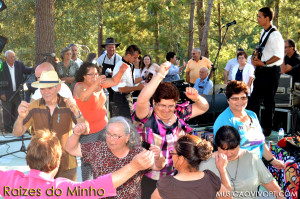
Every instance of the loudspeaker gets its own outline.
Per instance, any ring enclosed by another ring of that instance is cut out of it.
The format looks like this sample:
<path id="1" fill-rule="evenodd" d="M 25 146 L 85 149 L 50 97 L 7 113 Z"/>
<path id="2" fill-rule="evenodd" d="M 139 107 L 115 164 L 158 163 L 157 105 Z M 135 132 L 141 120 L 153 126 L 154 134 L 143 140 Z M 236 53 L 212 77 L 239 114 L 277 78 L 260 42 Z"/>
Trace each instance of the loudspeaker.
<path id="1" fill-rule="evenodd" d="M 7 41 L 7 38 L 6 38 L 2 36 L 0 36 L 0 53 L 1 53 L 5 46 Z"/>
<path id="2" fill-rule="evenodd" d="M 281 74 L 279 82 L 279 85 L 277 91 L 275 95 L 275 106 L 278 107 L 291 107 L 292 105 L 292 95 L 291 91 L 292 85 L 292 76 L 284 74 Z"/>
<path id="3" fill-rule="evenodd" d="M 191 119 L 188 122 L 189 125 L 197 126 L 197 127 L 213 125 L 215 121 L 215 120 L 228 106 L 227 98 L 226 98 L 225 94 L 221 93 L 223 94 L 215 94 L 215 117 L 213 120 L 213 112 L 212 95 L 204 95 L 203 97 L 208 101 L 209 105 L 209 110 L 205 113 L 204 114 Z"/>

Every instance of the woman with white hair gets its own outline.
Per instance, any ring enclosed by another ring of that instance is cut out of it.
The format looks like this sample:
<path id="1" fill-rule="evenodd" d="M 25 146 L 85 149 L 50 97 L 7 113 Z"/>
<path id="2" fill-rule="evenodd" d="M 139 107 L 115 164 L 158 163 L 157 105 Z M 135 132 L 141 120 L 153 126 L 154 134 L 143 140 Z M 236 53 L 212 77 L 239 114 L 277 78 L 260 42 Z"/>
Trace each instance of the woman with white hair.
<path id="1" fill-rule="evenodd" d="M 127 165 L 133 158 L 137 154 L 145 150 L 139 146 L 139 138 L 136 129 L 128 119 L 118 116 L 110 119 L 105 129 L 105 133 L 106 141 L 98 141 L 81 144 L 79 142 L 80 135 L 75 133 L 69 137 L 65 147 L 66 151 L 75 156 L 83 157 L 84 162 L 91 163 L 94 178 L 113 172 Z M 117 194 L 116 198 L 141 198 L 141 180 L 145 172 L 146 171 L 140 171 L 138 173 L 117 189 Z M 163 168 L 165 163 L 165 159 L 161 152 L 160 148 L 154 145 L 151 145 L 149 150 L 153 152 L 155 160 L 152 169 L 155 170 L 159 170 Z"/>

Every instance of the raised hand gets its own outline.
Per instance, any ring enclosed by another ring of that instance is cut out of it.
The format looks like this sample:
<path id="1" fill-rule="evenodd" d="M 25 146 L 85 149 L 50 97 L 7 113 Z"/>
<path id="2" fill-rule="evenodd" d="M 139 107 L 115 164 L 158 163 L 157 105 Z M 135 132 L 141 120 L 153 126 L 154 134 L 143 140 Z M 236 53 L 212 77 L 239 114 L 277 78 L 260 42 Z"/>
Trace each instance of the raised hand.
<path id="1" fill-rule="evenodd" d="M 216 166 L 219 171 L 221 170 L 221 171 L 225 170 L 228 163 L 227 156 L 225 154 L 221 153 L 219 153 L 219 152 L 215 154 L 215 160 Z"/>
<path id="2" fill-rule="evenodd" d="M 140 170 L 144 170 L 150 168 L 154 163 L 154 153 L 150 151 L 146 150 L 138 154 L 132 159 L 131 164 L 134 168 L 135 169 Z"/>
<path id="3" fill-rule="evenodd" d="M 198 92 L 195 88 L 189 87 L 187 87 L 186 90 L 185 95 L 190 99 L 193 101 L 197 101 L 199 96 Z"/>
<path id="4" fill-rule="evenodd" d="M 85 123 L 78 123 L 74 126 L 73 131 L 73 133 L 77 135 L 88 134 L 87 130 L 86 132 L 87 126 Z"/>
<path id="5" fill-rule="evenodd" d="M 160 68 L 159 73 L 164 76 L 166 76 L 168 73 L 169 68 L 171 67 L 171 63 L 167 61 L 168 62 L 164 62 L 164 63 L 160 65 Z"/>
<path id="6" fill-rule="evenodd" d="M 24 119 L 27 115 L 29 112 L 29 106 L 30 104 L 25 101 L 21 101 L 21 102 L 18 108 L 18 113 L 20 118 Z"/>
<path id="7" fill-rule="evenodd" d="M 154 153 L 154 156 L 155 160 L 159 159 L 160 158 L 162 154 L 161 155 L 161 151 L 160 147 L 159 147 L 155 145 L 153 145 L 151 144 L 150 148 L 148 149 Z"/>

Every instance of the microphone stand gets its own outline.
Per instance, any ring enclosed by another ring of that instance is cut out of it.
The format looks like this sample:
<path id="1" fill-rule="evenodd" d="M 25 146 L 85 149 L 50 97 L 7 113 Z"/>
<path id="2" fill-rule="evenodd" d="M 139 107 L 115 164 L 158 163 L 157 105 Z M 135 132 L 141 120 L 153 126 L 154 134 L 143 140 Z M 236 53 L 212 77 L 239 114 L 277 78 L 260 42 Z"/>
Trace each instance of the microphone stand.
<path id="1" fill-rule="evenodd" d="M 225 33 L 222 39 L 221 44 L 219 48 L 216 56 L 214 61 L 212 65 L 211 71 L 207 79 L 207 82 L 205 83 L 209 83 L 208 82 L 213 74 L 214 74 L 214 72 L 217 68 L 216 69 L 215 64 L 219 56 L 220 51 L 224 41 L 229 28 L 229 24 L 226 29 Z M 212 109 L 213 116 L 213 120 L 214 122 L 216 118 L 215 117 L 215 79 L 216 79 L 214 75 L 213 82 L 213 86 L 212 90 L 213 89 L 212 99 L 212 103 L 213 111 Z"/>

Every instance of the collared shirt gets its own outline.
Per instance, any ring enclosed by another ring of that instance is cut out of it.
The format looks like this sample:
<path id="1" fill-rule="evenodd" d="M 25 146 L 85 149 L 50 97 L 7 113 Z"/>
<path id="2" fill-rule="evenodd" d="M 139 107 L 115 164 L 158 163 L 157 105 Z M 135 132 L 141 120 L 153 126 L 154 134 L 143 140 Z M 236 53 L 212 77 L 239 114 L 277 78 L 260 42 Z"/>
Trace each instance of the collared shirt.
<path id="1" fill-rule="evenodd" d="M 133 87 L 134 85 L 135 78 L 132 69 L 134 68 L 133 65 L 133 64 L 127 62 L 123 59 L 117 63 L 116 64 L 113 71 L 113 76 L 115 76 L 119 71 L 122 64 L 125 63 L 129 66 L 125 72 L 124 73 L 119 84 L 115 86 L 112 87 L 112 88 L 115 92 L 119 92 L 119 87 Z"/>
<path id="2" fill-rule="evenodd" d="M 77 56 L 77 59 L 73 62 L 78 63 L 76 64 L 80 67 L 82 65 L 83 61 L 79 58 Z"/>
<path id="3" fill-rule="evenodd" d="M 73 98 L 72 92 L 71 91 L 69 87 L 64 83 L 62 83 L 61 86 L 61 88 L 59 92 L 57 93 L 61 96 L 67 99 L 69 98 Z M 32 100 L 36 100 L 42 98 L 41 91 L 40 93 L 40 88 L 38 88 L 31 97 Z"/>
<path id="4" fill-rule="evenodd" d="M 239 64 L 237 60 L 237 58 L 232 58 L 234 59 L 230 59 L 227 63 L 225 68 L 224 68 L 227 72 L 228 70 L 228 80 L 232 80 L 231 76 L 232 78 L 232 70 L 234 66 Z"/>
<path id="5" fill-rule="evenodd" d="M 11 77 L 12 83 L 13 91 L 16 91 L 16 87 L 15 72 L 15 68 L 14 64 L 11 66 L 7 63 Z"/>
<path id="6" fill-rule="evenodd" d="M 43 98 L 31 102 L 29 108 L 29 112 L 23 121 L 23 125 L 28 129 L 28 128 L 33 126 L 34 132 L 32 132 L 33 136 L 39 130 L 48 129 L 51 131 L 55 132 L 63 147 L 63 151 L 60 166 L 61 171 L 72 169 L 77 167 L 77 162 L 75 156 L 69 155 L 64 149 L 64 147 L 68 138 L 72 133 L 73 123 L 77 123 L 76 117 L 74 114 L 64 101 L 64 98 L 58 95 L 57 106 L 53 112 L 51 117 L 50 111 Z"/>
<path id="7" fill-rule="evenodd" d="M 68 179 L 64 178 L 60 178 L 54 179 L 44 172 L 35 169 L 31 169 L 27 175 L 19 171 L 15 170 L 4 171 L 0 171 L 1 180 L 0 183 L 0 195 L 5 198 L 33 198 L 31 199 L 43 198 L 101 198 L 105 197 L 116 196 L 116 188 L 114 190 L 111 173 L 104 176 L 101 176 L 94 180 L 82 182 L 74 182 Z M 91 190 L 87 193 L 82 189 Z M 55 195 L 55 190 L 56 193 L 62 195 Z M 99 189 L 99 195 L 96 193 Z M 90 189 L 95 189 L 95 191 Z"/>
<path id="8" fill-rule="evenodd" d="M 168 73 L 165 78 L 164 81 L 164 82 L 168 82 L 178 80 L 180 79 L 179 73 L 180 75 L 179 67 L 173 64 L 172 63 L 169 69 Z"/>
<path id="9" fill-rule="evenodd" d="M 213 82 L 211 80 L 207 81 L 207 77 L 208 78 L 207 76 L 202 82 L 201 79 L 202 78 L 198 78 L 195 83 L 194 87 L 198 92 L 199 95 L 206 94 L 204 95 L 208 95 L 209 91 L 211 90 L 213 86 Z"/>
<path id="10" fill-rule="evenodd" d="M 184 102 L 186 103 L 176 105 L 175 112 L 174 114 L 177 116 L 177 120 L 174 124 L 170 126 L 166 126 L 156 115 L 151 106 L 148 116 L 145 118 L 140 120 L 135 113 L 135 106 L 134 108 L 134 112 L 132 116 L 132 119 L 136 127 L 138 132 L 141 136 L 142 140 L 154 145 L 159 146 L 161 150 L 163 155 L 166 159 L 166 166 L 162 170 L 158 171 L 152 171 L 144 175 L 154 180 L 158 180 L 162 177 L 168 175 L 173 175 L 174 171 L 172 156 L 170 153 L 171 149 L 172 151 L 175 143 L 179 137 L 188 133 L 192 132 L 192 128 L 188 126 L 187 121 L 191 116 L 192 112 L 192 105 L 189 104 L 189 102 Z"/>
<path id="11" fill-rule="evenodd" d="M 275 56 L 279 58 L 279 60 L 271 64 L 268 64 L 267 67 L 275 66 L 279 66 L 283 63 L 284 55 L 284 41 L 279 31 L 275 31 L 271 33 L 269 37 L 262 53 L 261 61 L 268 61 L 271 57 Z M 268 32 L 267 31 L 264 35 L 265 36 L 262 39 L 262 43 L 266 37 Z M 262 37 L 264 32 L 265 32 L 264 28 L 261 33 L 261 37 Z M 269 32 L 271 30 L 270 28 Z"/>
<path id="12" fill-rule="evenodd" d="M 208 58 L 201 56 L 200 60 L 198 61 L 197 62 L 192 59 L 188 61 L 186 69 L 186 72 L 190 72 L 190 83 L 191 83 L 195 84 L 196 81 L 199 77 L 199 72 L 202 67 L 206 67 L 210 69 L 212 64 L 212 63 Z"/>
<path id="13" fill-rule="evenodd" d="M 117 63 L 122 60 L 122 57 L 118 54 L 116 53 L 110 58 L 109 59 L 106 53 L 103 53 L 97 60 L 98 65 L 99 65 L 101 68 L 104 60 L 105 55 L 106 56 L 105 61 L 104 63 L 112 65 L 113 65 L 115 64 L 113 63 Z M 115 62 L 114 61 L 115 57 L 116 58 Z"/>

